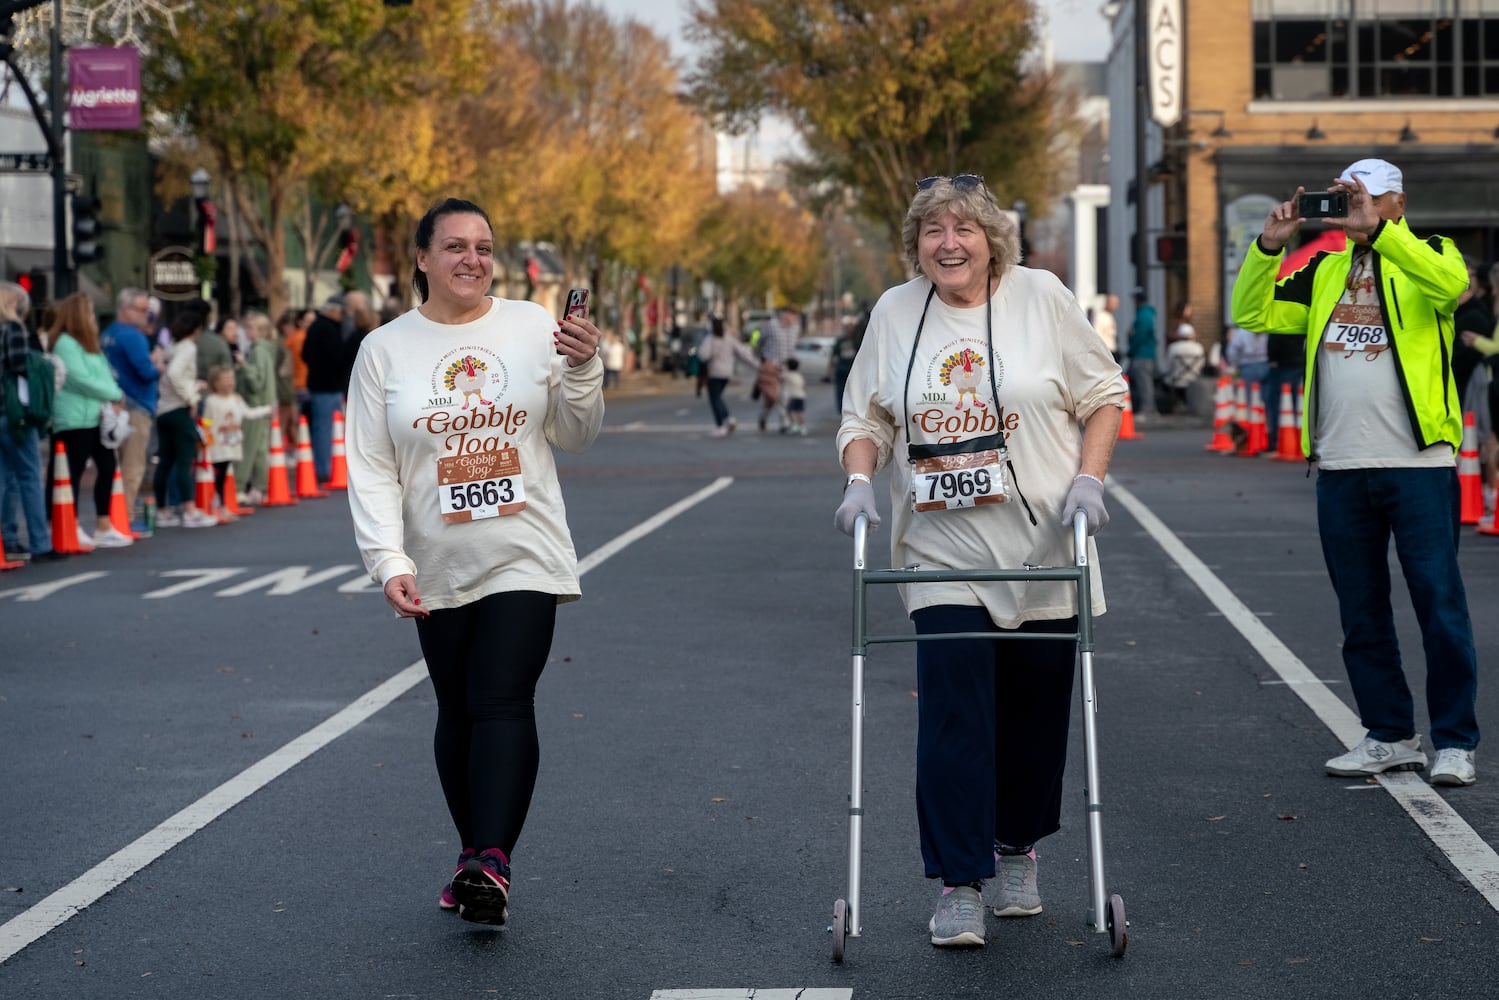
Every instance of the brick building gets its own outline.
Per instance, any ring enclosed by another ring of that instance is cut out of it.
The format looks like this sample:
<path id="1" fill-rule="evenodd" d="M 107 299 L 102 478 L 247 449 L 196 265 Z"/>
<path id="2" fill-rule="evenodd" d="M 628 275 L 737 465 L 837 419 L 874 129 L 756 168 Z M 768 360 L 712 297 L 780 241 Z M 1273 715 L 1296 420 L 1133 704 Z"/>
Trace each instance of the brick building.
<path id="1" fill-rule="evenodd" d="M 1499 0 L 1182 0 L 1185 84 L 1182 122 L 1168 130 L 1148 129 L 1151 298 L 1164 313 L 1190 300 L 1199 337 L 1210 342 L 1223 330 L 1231 284 L 1246 245 L 1258 234 L 1269 208 L 1301 186 L 1323 188 L 1350 162 L 1370 155 L 1386 158 L 1405 171 L 1409 225 L 1418 233 L 1441 232 L 1481 262 L 1499 257 Z M 1111 58 L 1113 203 L 1124 206 L 1133 171 L 1132 94 L 1119 92 L 1133 81 L 1132 0 L 1110 7 L 1116 36 Z M 1175 264 L 1161 265 L 1156 248 L 1161 235 L 1185 236 L 1185 255 Z M 1111 230 L 1111 250 L 1128 263 L 1133 210 Z M 1308 223 L 1302 238 L 1315 238 L 1319 227 Z"/>

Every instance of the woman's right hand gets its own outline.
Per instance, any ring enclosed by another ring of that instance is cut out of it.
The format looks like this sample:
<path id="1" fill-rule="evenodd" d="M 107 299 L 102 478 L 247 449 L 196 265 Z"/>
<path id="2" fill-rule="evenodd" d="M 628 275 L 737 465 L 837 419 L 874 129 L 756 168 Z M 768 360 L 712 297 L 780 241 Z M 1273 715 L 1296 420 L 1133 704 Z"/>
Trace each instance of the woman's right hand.
<path id="1" fill-rule="evenodd" d="M 854 536 L 856 519 L 860 513 L 867 516 L 870 528 L 877 528 L 880 524 L 880 519 L 876 505 L 875 496 L 871 484 L 860 480 L 856 480 L 847 486 L 842 501 L 835 514 L 835 527 L 850 537 Z"/>
<path id="2" fill-rule="evenodd" d="M 420 605 L 420 598 L 415 576 L 410 574 L 403 574 L 391 578 L 384 584 L 384 596 L 400 618 L 427 618 L 431 613 Z"/>

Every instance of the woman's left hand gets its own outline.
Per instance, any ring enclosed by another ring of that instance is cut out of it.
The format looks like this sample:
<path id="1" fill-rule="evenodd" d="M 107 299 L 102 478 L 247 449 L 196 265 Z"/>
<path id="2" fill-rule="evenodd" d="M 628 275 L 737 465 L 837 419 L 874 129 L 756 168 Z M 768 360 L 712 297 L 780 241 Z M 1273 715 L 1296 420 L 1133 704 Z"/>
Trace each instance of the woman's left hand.
<path id="1" fill-rule="evenodd" d="M 587 318 L 582 315 L 561 321 L 558 332 L 554 338 L 557 349 L 568 358 L 568 367 L 576 367 L 586 363 L 597 355 L 602 332 Z"/>

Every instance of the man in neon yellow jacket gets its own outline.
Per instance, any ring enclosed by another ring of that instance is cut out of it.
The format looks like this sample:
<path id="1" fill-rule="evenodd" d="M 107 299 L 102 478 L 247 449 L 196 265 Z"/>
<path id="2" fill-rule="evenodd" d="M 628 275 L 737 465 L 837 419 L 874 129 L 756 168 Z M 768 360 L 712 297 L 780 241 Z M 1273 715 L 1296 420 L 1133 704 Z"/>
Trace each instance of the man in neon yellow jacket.
<path id="1" fill-rule="evenodd" d="M 1319 253 L 1295 273 L 1276 281 L 1283 249 L 1304 223 L 1294 198 L 1271 210 L 1261 235 L 1247 254 L 1232 294 L 1233 322 L 1247 329 L 1306 338 L 1303 453 L 1318 464 L 1317 497 L 1320 536 L 1344 631 L 1343 659 L 1367 735 L 1355 748 L 1326 762 L 1328 774 L 1350 776 L 1426 767 L 1427 759 L 1416 731 L 1412 696 L 1403 671 L 1390 602 L 1388 547 L 1392 535 L 1423 635 L 1432 743 L 1437 753 L 1430 780 L 1439 785 L 1469 785 L 1475 781 L 1474 751 L 1479 738 L 1476 716 L 1476 657 L 1467 603 L 1457 559 L 1460 507 L 1454 453 L 1461 444 L 1462 417 L 1451 368 L 1454 309 L 1468 281 L 1464 261 L 1449 238 L 1412 235 L 1404 220 L 1406 201 L 1401 170 L 1385 160 L 1367 159 L 1351 164 L 1328 190 L 1348 195 L 1348 216 L 1326 220 L 1345 229 L 1350 243 L 1341 251 Z"/>

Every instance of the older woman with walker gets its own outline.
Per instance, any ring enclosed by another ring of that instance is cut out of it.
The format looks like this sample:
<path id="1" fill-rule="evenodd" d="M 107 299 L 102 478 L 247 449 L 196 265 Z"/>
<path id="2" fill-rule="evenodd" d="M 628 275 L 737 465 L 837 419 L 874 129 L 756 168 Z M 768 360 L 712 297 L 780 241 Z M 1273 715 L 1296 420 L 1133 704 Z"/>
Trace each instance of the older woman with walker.
<path id="1" fill-rule="evenodd" d="M 1084 512 L 1089 536 L 1107 524 L 1103 483 L 1128 397 L 1119 367 L 1069 291 L 1049 272 L 1022 267 L 1017 229 L 979 176 L 967 174 L 920 180 L 903 226 L 904 254 L 918 276 L 881 296 L 849 376 L 836 446 L 848 478 L 834 524 L 850 536 L 859 515 L 881 524 L 871 477 L 891 465 L 891 565 L 954 570 L 1071 564 L 1074 513 Z M 943 886 L 928 929 L 936 946 L 981 946 L 985 943 L 984 882 L 999 875 L 989 906 L 999 918 L 1040 914 L 1035 844 L 1059 828 L 1076 647 L 1054 639 L 917 641 L 917 811 L 924 871 Z M 1077 632 L 1077 588 L 1055 582 L 922 582 L 901 587 L 916 633 Z M 1096 569 L 1090 594 L 1096 613 L 1105 609 Z"/>
<path id="2" fill-rule="evenodd" d="M 355 360 L 346 429 L 349 494 L 357 542 L 367 567 L 398 617 L 413 619 L 438 703 L 434 748 L 439 779 L 461 846 L 456 868 L 439 895 L 439 906 L 478 924 L 506 923 L 513 853 L 531 804 L 540 756 L 534 705 L 536 687 L 550 652 L 558 604 L 580 599 L 577 565 L 552 450 L 578 452 L 590 446 L 601 428 L 604 412 L 598 328 L 582 313 L 559 322 L 537 303 L 492 297 L 494 236 L 487 214 L 472 202 L 449 198 L 430 209 L 416 226 L 414 287 L 419 305 L 366 336 Z"/>

